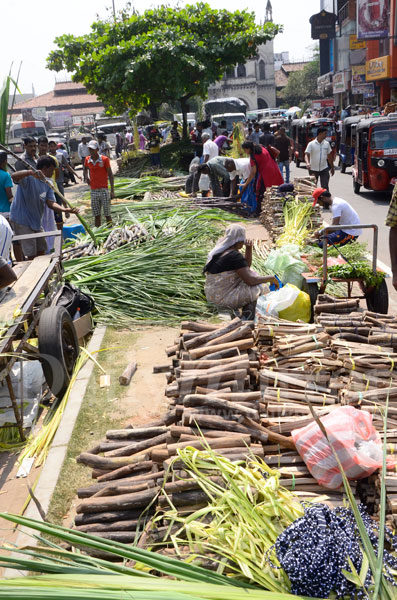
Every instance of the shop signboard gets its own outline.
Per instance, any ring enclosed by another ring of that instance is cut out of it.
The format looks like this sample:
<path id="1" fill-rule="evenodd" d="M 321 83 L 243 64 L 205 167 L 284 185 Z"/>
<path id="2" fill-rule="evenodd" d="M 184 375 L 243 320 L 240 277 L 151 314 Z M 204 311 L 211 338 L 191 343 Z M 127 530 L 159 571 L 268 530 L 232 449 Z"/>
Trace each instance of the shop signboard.
<path id="1" fill-rule="evenodd" d="M 55 128 L 59 127 L 63 127 L 72 121 L 72 113 L 69 111 L 60 111 L 58 112 L 54 112 L 49 115 L 49 117 L 50 127 Z"/>
<path id="2" fill-rule="evenodd" d="M 375 81 L 389 78 L 390 74 L 390 55 L 385 56 L 370 60 L 366 62 L 366 81 Z"/>
<path id="3" fill-rule="evenodd" d="M 366 65 L 357 65 L 351 67 L 352 71 L 352 76 L 351 85 L 354 86 L 358 85 L 362 83 L 365 83 L 366 79 L 365 80 L 366 74 Z"/>
<path id="4" fill-rule="evenodd" d="M 347 72 L 343 71 L 341 71 L 333 74 L 333 94 L 342 93 L 346 91 L 348 86 L 347 81 Z"/>
<path id="5" fill-rule="evenodd" d="M 322 96 L 332 94 L 332 73 L 327 73 L 317 78 L 317 90 L 319 95 Z"/>
<path id="6" fill-rule="evenodd" d="M 375 90 L 374 83 L 360 83 L 362 84 L 352 85 L 352 94 L 356 95 L 357 94 L 361 94 L 365 97 L 373 97 L 375 94 Z"/>
<path id="7" fill-rule="evenodd" d="M 389 0 L 357 0 L 357 39 L 362 40 L 383 38 L 389 36 L 389 23 L 388 19 L 389 5 Z"/>
<path id="8" fill-rule="evenodd" d="M 335 26 L 337 18 L 335 14 L 324 10 L 321 11 L 321 12 L 311 16 L 309 20 L 311 24 L 311 35 L 312 39 L 331 39 L 335 38 Z"/>
<path id="9" fill-rule="evenodd" d="M 22 117 L 23 121 L 33 121 L 35 120 L 42 121 L 46 119 L 46 108 L 44 107 L 34 107 L 32 108 L 25 108 L 21 109 Z"/>
<path id="10" fill-rule="evenodd" d="M 365 49 L 366 47 L 366 42 L 362 40 L 358 40 L 357 35 L 353 34 L 349 36 L 350 40 L 349 42 L 350 48 L 350 50 L 354 50 Z"/>

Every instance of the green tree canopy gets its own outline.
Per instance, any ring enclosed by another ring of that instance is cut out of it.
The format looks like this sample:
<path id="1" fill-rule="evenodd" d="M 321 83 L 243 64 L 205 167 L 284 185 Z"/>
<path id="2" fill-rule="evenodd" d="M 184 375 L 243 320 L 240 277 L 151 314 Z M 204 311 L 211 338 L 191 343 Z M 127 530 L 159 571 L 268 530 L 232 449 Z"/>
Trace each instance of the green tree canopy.
<path id="1" fill-rule="evenodd" d="M 91 32 L 83 36 L 63 35 L 55 39 L 58 48 L 50 53 L 47 59 L 48 68 L 55 71 L 66 70 L 73 73 L 73 80 L 84 83 L 88 91 L 97 95 L 111 113 L 118 113 L 128 110 L 137 111 L 147 106 L 180 101 L 183 113 L 188 111 L 188 99 L 195 95 L 205 99 L 209 85 L 221 79 L 226 69 L 255 55 L 259 45 L 272 39 L 282 28 L 272 23 L 256 25 L 254 13 L 244 11 L 213 10 L 207 3 L 198 4 L 176 9 L 164 6 L 148 10 L 141 14 L 123 11 L 117 20 L 97 21 L 91 27 Z"/>
<path id="2" fill-rule="evenodd" d="M 312 61 L 305 66 L 302 71 L 293 72 L 289 75 L 287 85 L 281 93 L 282 99 L 291 106 L 294 105 L 300 105 L 300 103 L 308 99 L 312 99 L 317 97 L 317 79 L 320 75 L 319 56 L 316 56 L 313 61 Z"/>

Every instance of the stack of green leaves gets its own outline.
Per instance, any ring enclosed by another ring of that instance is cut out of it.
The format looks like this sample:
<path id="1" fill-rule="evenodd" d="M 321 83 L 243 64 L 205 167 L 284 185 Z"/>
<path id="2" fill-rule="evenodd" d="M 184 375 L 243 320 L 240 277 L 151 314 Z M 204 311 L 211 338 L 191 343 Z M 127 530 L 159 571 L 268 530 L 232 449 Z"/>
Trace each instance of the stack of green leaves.
<path id="1" fill-rule="evenodd" d="M 115 177 L 114 188 L 116 198 L 133 198 L 138 196 L 142 196 L 148 191 L 153 192 L 163 190 L 177 191 L 184 188 L 185 181 L 185 177 L 164 178 L 150 175 L 141 178 Z"/>
<path id="2" fill-rule="evenodd" d="M 129 219 L 142 224 L 148 232 L 147 238 L 138 246 L 132 243 L 120 247 L 104 255 L 77 258 L 64 262 L 65 278 L 82 289 L 94 298 L 101 322 L 116 325 L 127 325 L 138 322 L 159 323 L 172 323 L 185 319 L 209 318 L 214 312 L 205 300 L 203 270 L 208 252 L 222 232 L 220 225 L 224 225 L 226 220 L 236 220 L 235 216 L 213 209 L 199 211 L 170 209 L 152 214 L 139 215 L 136 219 L 131 212 Z"/>
<path id="3" fill-rule="evenodd" d="M 219 558 L 218 572 L 226 571 L 230 577 L 250 583 L 254 583 L 272 592 L 289 592 L 290 584 L 284 571 L 280 569 L 276 557 L 273 559 L 278 568 L 272 568 L 267 554 L 279 535 L 292 523 L 303 514 L 302 506 L 294 497 L 292 493 L 280 486 L 278 473 L 272 470 L 262 461 L 253 457 L 246 466 L 232 462 L 227 458 L 219 455 L 208 447 L 205 452 L 189 447 L 178 451 L 177 461 L 182 460 L 189 477 L 195 479 L 210 499 L 209 504 L 186 517 L 170 503 L 171 509 L 158 518 L 165 518 L 171 525 L 180 524 L 180 528 L 171 538 L 177 551 L 179 547 L 188 545 L 191 553 Z M 214 481 L 211 475 L 220 476 L 222 483 Z"/>

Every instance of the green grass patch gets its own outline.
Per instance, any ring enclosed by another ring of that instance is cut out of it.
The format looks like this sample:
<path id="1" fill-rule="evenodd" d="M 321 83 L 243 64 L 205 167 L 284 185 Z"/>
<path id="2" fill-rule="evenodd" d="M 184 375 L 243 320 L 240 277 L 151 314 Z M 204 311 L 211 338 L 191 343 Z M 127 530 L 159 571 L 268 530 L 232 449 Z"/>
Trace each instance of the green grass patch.
<path id="1" fill-rule="evenodd" d="M 125 366 L 126 350 L 131 348 L 137 341 L 138 335 L 137 331 L 121 330 L 108 327 L 102 345 L 103 350 L 95 355 L 95 357 L 111 379 L 110 387 L 100 388 L 99 382 L 101 373 L 98 367 L 94 367 L 80 411 L 69 443 L 67 453 L 59 477 L 57 485 L 51 500 L 47 517 L 48 521 L 57 524 L 63 524 L 63 519 L 67 515 L 78 488 L 92 484 L 91 469 L 77 463 L 75 458 L 82 452 L 88 450 L 104 437 L 108 429 L 117 428 L 124 423 L 126 415 L 118 410 L 118 404 L 117 399 L 121 399 L 125 394 L 128 388 L 119 386 L 118 377 Z"/>

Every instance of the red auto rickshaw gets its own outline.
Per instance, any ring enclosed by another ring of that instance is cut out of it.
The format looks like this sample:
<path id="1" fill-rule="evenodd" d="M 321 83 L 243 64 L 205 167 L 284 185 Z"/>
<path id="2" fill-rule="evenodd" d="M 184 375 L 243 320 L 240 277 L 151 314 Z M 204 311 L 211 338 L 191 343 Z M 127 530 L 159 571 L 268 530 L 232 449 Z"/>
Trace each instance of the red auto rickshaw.
<path id="1" fill-rule="evenodd" d="M 392 113 L 385 117 L 377 117 L 361 120 L 356 126 L 356 147 L 353 171 L 353 185 L 355 194 L 359 194 L 361 186 L 369 190 L 380 191 L 388 191 L 397 181 L 397 113 Z"/>
<path id="2" fill-rule="evenodd" d="M 304 118 L 292 120 L 292 122 L 290 131 L 293 142 L 293 147 L 294 161 L 299 168 L 301 162 L 305 162 L 305 151 L 308 143 L 315 138 L 319 127 L 327 127 L 327 140 L 331 145 L 333 157 L 336 158 L 336 133 L 335 124 L 332 119 L 324 118 Z"/>

